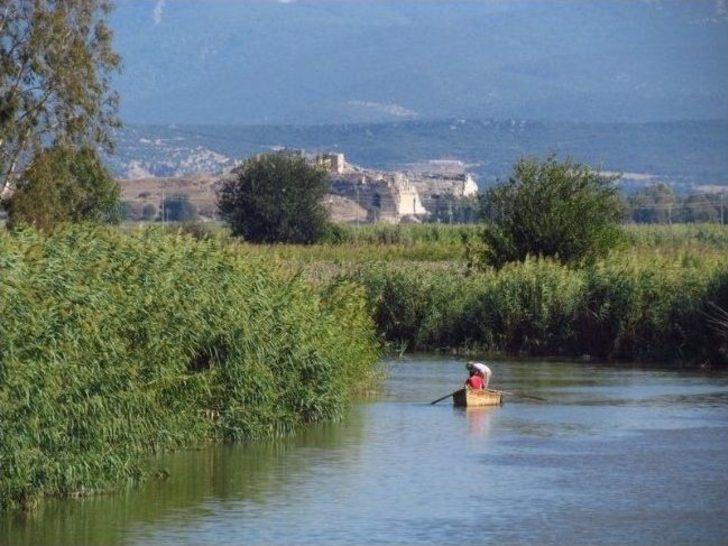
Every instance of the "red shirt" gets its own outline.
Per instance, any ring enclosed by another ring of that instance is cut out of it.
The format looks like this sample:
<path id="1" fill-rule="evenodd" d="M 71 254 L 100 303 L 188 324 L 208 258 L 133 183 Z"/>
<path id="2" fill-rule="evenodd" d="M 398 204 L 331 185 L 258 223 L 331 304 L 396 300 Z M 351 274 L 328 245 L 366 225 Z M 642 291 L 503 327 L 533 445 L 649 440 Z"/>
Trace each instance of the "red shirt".
<path id="1" fill-rule="evenodd" d="M 465 385 L 473 389 L 480 390 L 484 388 L 483 381 L 481 377 L 477 375 L 472 375 L 465 383 Z"/>

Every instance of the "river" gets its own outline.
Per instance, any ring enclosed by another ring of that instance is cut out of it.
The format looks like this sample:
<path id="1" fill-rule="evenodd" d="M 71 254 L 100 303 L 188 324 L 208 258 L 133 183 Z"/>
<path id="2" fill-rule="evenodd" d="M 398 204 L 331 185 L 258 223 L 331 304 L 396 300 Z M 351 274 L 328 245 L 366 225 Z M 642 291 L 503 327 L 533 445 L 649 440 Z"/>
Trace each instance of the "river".
<path id="1" fill-rule="evenodd" d="M 342 422 L 313 427 L 290 438 L 253 445 L 222 445 L 160 457 L 155 463 L 170 475 L 125 492 L 82 500 L 47 501 L 32 516 L 6 515 L 0 521 L 0 543 L 8 545 L 57 544 L 193 545 L 270 543 L 289 544 L 443 544 L 525 543 L 550 544 L 728 544 L 728 375 L 552 362 L 495 362 L 493 383 L 497 387 L 546 399 L 509 396 L 501 407 L 464 410 L 453 408 L 449 400 L 432 407 L 428 402 L 452 390 L 465 379 L 463 362 L 424 355 L 410 355 L 406 359 L 383 363 L 389 375 L 377 400 L 356 404 Z"/>

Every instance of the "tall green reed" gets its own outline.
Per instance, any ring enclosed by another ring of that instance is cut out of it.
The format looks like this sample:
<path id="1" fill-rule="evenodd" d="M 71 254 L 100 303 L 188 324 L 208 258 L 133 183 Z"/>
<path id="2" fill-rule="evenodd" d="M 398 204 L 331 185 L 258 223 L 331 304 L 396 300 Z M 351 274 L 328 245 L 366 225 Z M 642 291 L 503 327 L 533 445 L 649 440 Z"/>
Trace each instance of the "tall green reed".
<path id="1" fill-rule="evenodd" d="M 213 238 L 198 241 L 187 235 L 150 230 L 127 232 L 76 225 L 46 236 L 30 230 L 0 237 L 0 436 L 0 506 L 32 505 L 41 495 L 79 495 L 142 479 L 147 472 L 144 454 L 222 439 L 249 439 L 287 433 L 300 424 L 339 417 L 353 393 L 371 379 L 377 355 L 373 329 L 360 291 L 342 282 L 319 295 L 299 276 L 284 271 L 277 260 L 240 251 L 238 247 Z"/>

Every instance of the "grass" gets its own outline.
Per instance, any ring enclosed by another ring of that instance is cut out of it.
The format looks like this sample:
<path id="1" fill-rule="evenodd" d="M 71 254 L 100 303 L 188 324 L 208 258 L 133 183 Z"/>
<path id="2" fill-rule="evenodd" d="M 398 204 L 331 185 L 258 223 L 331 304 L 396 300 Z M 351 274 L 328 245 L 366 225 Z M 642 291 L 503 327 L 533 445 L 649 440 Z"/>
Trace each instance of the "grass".
<path id="1" fill-rule="evenodd" d="M 625 226 L 625 244 L 590 267 L 575 268 L 536 258 L 508 265 L 500 270 L 472 267 L 472 256 L 477 255 L 478 226 L 368 226 L 364 228 L 344 228 L 339 242 L 303 247 L 280 245 L 261 247 L 241 245 L 241 252 L 274 256 L 282 263 L 297 269 L 316 287 L 346 281 L 365 287 L 370 310 L 382 341 L 417 350 L 472 350 L 523 355 L 580 357 L 585 355 L 604 360 L 630 360 L 692 365 L 728 366 L 728 337 L 719 313 L 728 309 L 728 228 L 715 225 Z"/>
<path id="2" fill-rule="evenodd" d="M 183 234 L 167 234 L 158 229 L 124 232 L 78 225 L 47 236 L 31 231 L 0 235 L 0 340 L 0 506 L 32 506 L 42 495 L 83 495 L 143 479 L 149 472 L 143 461 L 148 453 L 220 440 L 244 440 L 284 434 L 305 423 L 338 418 L 357 389 L 366 389 L 377 357 L 375 337 L 362 289 L 341 281 L 316 292 L 299 276 L 283 270 L 276 259 L 249 254 L 217 239 L 198 240 Z"/>
<path id="3" fill-rule="evenodd" d="M 728 228 L 717 226 L 627 227 L 626 245 L 588 267 L 574 268 L 536 257 L 496 270 L 471 266 L 478 243 L 478 226 L 377 226 L 339 229 L 325 244 L 255 246 L 235 241 L 219 229 L 211 231 L 194 226 L 130 229 L 75 226 L 44 235 L 29 229 L 0 237 L 0 506 L 31 506 L 43 495 L 84 495 L 139 481 L 153 471 L 143 463 L 150 453 L 223 440 L 246 440 L 285 434 L 306 423 L 338 418 L 355 392 L 367 390 L 373 381 L 378 341 L 414 349 L 503 352 L 509 354 L 647 361 L 685 365 L 728 366 Z"/>
<path id="4" fill-rule="evenodd" d="M 460 349 L 526 355 L 578 357 L 587 354 L 596 358 L 686 364 L 728 365 L 728 338 L 711 324 L 712 306 L 728 307 L 728 271 L 726 259 L 693 257 L 676 263 L 670 258 L 632 259 L 631 255 L 616 255 L 585 269 L 572 269 L 551 261 L 533 258 L 521 263 L 510 264 L 498 271 L 469 272 L 461 269 L 429 269 L 410 264 L 362 266 L 352 271 L 341 272 L 339 276 L 365 286 L 377 328 L 384 340 L 406 345 L 411 349 Z"/>

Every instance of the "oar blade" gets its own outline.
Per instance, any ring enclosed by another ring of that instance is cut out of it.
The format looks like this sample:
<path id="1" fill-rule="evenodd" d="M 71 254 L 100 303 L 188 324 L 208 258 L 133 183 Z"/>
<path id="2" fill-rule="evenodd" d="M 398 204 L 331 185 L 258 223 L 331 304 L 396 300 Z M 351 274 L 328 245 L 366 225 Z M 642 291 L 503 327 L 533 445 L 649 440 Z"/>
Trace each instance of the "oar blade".
<path id="1" fill-rule="evenodd" d="M 446 399 L 452 396 L 459 391 L 459 389 L 455 391 L 436 400 L 430 403 L 430 405 L 434 405 L 441 401 Z"/>

